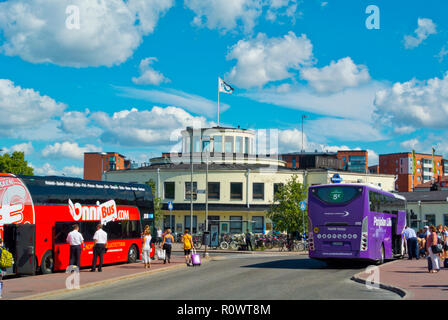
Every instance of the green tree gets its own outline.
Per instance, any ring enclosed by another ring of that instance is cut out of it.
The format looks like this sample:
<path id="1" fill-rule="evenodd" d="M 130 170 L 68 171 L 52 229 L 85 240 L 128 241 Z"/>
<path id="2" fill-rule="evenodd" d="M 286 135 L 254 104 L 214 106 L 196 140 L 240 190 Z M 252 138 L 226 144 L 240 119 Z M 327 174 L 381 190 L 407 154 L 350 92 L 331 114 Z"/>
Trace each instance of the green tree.
<path id="1" fill-rule="evenodd" d="M 289 234 L 296 231 L 303 233 L 305 228 L 306 230 L 307 219 L 306 209 L 303 215 L 300 207 L 300 201 L 304 201 L 307 199 L 308 187 L 299 182 L 297 175 L 293 175 L 289 181 L 284 186 L 280 187 L 278 192 L 274 196 L 274 200 L 271 204 L 267 214 L 267 217 L 273 222 L 274 230 L 283 232 L 284 230 Z M 305 225 L 302 220 L 302 215 L 305 221 Z"/>
<path id="2" fill-rule="evenodd" d="M 17 151 L 10 154 L 6 153 L 0 156 L 0 172 L 5 173 L 18 174 L 33 175 L 34 173 L 33 168 L 28 166 L 28 162 L 24 158 L 24 152 L 17 152 Z"/>
<path id="3" fill-rule="evenodd" d="M 151 179 L 144 183 L 148 185 L 151 187 L 151 188 L 153 196 L 154 210 L 154 214 L 155 226 L 162 226 L 163 219 L 162 204 L 162 200 L 161 198 L 156 196 L 156 184 L 154 180 Z"/>

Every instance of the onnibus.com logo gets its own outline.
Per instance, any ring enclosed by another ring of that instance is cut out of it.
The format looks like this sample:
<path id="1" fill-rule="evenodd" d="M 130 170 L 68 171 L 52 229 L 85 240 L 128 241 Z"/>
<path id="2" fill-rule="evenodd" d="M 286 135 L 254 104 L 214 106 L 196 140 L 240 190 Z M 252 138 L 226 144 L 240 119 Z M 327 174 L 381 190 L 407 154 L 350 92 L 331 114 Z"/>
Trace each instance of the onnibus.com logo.
<path id="1" fill-rule="evenodd" d="M 117 220 L 129 220 L 129 210 L 117 210 L 117 208 L 115 200 L 110 200 L 101 204 L 98 201 L 96 206 L 81 205 L 79 202 L 73 203 L 69 198 L 69 209 L 74 221 L 95 221 L 100 220 L 102 224 Z"/>

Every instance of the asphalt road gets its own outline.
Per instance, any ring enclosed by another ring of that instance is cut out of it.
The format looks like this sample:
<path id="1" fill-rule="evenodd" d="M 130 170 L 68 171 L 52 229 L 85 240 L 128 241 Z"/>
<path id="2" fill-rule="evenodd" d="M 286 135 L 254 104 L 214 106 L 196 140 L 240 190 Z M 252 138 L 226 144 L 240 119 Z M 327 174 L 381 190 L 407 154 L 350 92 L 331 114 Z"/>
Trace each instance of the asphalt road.
<path id="1" fill-rule="evenodd" d="M 206 263 L 199 267 L 189 267 L 151 274 L 147 276 L 106 285 L 78 290 L 60 295 L 48 297 L 53 300 L 88 300 L 92 299 L 99 300 L 240 300 L 331 300 L 335 299 L 374 300 L 384 300 L 401 299 L 398 295 L 389 291 L 381 289 L 370 289 L 349 279 L 363 268 L 345 268 L 341 269 L 329 268 L 322 262 L 311 260 L 306 256 L 292 255 L 247 255 L 233 254 L 222 258 L 214 257 L 212 261 Z"/>

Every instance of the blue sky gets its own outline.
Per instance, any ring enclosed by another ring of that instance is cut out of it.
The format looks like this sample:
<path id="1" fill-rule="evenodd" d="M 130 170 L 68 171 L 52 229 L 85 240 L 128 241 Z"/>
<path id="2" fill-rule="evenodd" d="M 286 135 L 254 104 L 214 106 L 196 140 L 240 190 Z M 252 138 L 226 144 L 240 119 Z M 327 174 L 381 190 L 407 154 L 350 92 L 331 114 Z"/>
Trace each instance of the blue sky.
<path id="1" fill-rule="evenodd" d="M 2 0 L 0 5 L 0 144 L 4 151 L 23 151 L 37 174 L 82 175 L 82 154 L 86 151 L 117 151 L 140 163 L 176 147 L 178 131 L 193 123 L 207 126 L 216 124 L 217 77 L 221 76 L 236 89 L 232 95 L 221 94 L 221 125 L 236 126 L 257 130 L 264 129 L 278 130 L 279 152 L 299 151 L 301 147 L 301 115 L 305 113 L 305 147 L 307 151 L 357 148 L 369 150 L 369 164 L 375 164 L 379 154 L 414 150 L 427 153 L 434 147 L 438 154 L 448 156 L 448 143 L 444 140 L 448 115 L 448 23 L 445 18 L 448 8 L 446 1 L 347 1 L 295 0 L 215 0 L 211 1 L 191 0 L 70 0 L 53 1 L 47 0 Z M 373 14 L 380 29 L 368 29 L 365 22 Z M 368 5 L 375 5 L 377 11 L 365 13 Z"/>

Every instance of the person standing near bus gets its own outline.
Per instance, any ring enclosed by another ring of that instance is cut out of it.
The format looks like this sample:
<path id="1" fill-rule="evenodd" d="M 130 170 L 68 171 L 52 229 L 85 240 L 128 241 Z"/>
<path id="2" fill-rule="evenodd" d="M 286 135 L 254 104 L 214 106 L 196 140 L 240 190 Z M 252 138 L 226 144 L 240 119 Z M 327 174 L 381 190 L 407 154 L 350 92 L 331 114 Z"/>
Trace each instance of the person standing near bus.
<path id="1" fill-rule="evenodd" d="M 163 241 L 161 246 L 165 251 L 165 255 L 164 264 L 166 264 L 167 259 L 169 264 L 170 262 L 170 261 L 172 245 L 174 242 L 174 238 L 171 233 L 171 229 L 167 229 L 165 234 L 163 238 Z"/>
<path id="2" fill-rule="evenodd" d="M 409 260 L 412 260 L 413 257 L 419 260 L 419 252 L 417 236 L 415 231 L 411 228 L 407 226 L 406 226 L 404 231 L 403 232 L 403 237 L 405 238 L 407 246 Z"/>
<path id="3" fill-rule="evenodd" d="M 98 224 L 97 226 L 97 230 L 94 235 L 93 240 L 94 238 L 93 256 L 92 267 L 90 271 L 95 272 L 97 259 L 99 256 L 99 259 L 98 272 L 102 272 L 103 258 L 104 254 L 106 250 L 107 242 L 107 233 L 103 230 L 102 229 L 102 224 Z"/>
<path id="4" fill-rule="evenodd" d="M 71 266 L 75 266 L 79 268 L 80 268 L 81 246 L 84 242 L 84 239 L 82 235 L 79 231 L 79 226 L 80 225 L 76 224 L 73 227 L 73 231 L 71 231 L 68 235 L 66 240 L 70 245 L 70 258 L 69 265 Z"/>
<path id="5" fill-rule="evenodd" d="M 142 255 L 144 262 L 144 268 L 151 268 L 151 263 L 150 265 L 151 259 L 150 260 L 151 246 L 151 242 L 152 238 L 150 232 L 150 228 L 146 229 L 144 234 L 143 241 L 142 251 Z"/>
<path id="6" fill-rule="evenodd" d="M 159 245 L 162 241 L 162 231 L 160 227 L 158 227 L 157 232 L 157 238 L 156 236 L 157 245 Z"/>
<path id="7" fill-rule="evenodd" d="M 192 237 L 189 233 L 189 229 L 185 229 L 184 234 L 182 237 L 183 247 L 184 251 L 185 261 L 187 265 L 188 266 L 192 265 L 191 249 L 192 249 L 194 245 L 193 242 Z"/>
<path id="8" fill-rule="evenodd" d="M 437 245 L 438 241 L 437 232 L 436 234 L 436 229 L 433 225 L 429 227 L 430 234 L 427 238 L 426 245 L 426 249 L 429 253 L 429 257 L 431 260 L 432 269 L 428 271 L 431 273 L 435 273 L 439 271 L 440 270 L 439 259 L 436 253 L 434 253 L 432 248 Z"/>

